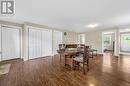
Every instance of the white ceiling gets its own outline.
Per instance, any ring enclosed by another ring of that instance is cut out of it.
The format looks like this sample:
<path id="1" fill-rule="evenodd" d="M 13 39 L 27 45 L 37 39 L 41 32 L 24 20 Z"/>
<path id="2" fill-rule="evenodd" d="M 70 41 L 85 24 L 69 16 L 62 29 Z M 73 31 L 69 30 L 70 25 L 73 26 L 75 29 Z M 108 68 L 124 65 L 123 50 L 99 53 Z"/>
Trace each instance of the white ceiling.
<path id="1" fill-rule="evenodd" d="M 76 32 L 82 32 L 86 31 L 99 29 L 113 27 L 115 26 L 129 24 L 130 22 L 130 0 L 15 0 L 15 12 L 14 16 L 4 17 L 0 17 L 0 19 L 6 20 L 10 20 L 16 22 L 23 22 L 25 21 L 34 23 L 39 24 L 47 25 L 53 27 L 65 30 Z M 84 26 L 89 24 L 99 24 L 99 27 L 97 28 L 87 28 Z"/>

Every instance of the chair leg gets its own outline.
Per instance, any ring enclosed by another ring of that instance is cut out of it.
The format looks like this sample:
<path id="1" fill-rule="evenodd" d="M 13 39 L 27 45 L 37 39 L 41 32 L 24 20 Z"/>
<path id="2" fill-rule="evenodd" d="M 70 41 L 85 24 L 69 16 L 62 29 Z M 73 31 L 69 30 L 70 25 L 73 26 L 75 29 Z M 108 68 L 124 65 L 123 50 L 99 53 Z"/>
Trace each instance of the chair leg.
<path id="1" fill-rule="evenodd" d="M 85 75 L 87 71 L 85 70 L 88 68 L 84 67 L 88 65 L 87 64 L 83 64 L 83 72 Z"/>
<path id="2" fill-rule="evenodd" d="M 60 64 L 61 62 L 61 53 L 60 55 Z"/>
<path id="3" fill-rule="evenodd" d="M 75 70 L 77 67 L 79 70 L 80 63 L 76 61 L 73 61 L 73 69 Z"/>
<path id="4" fill-rule="evenodd" d="M 84 74 L 86 74 L 85 69 L 85 65 L 83 63 L 83 70 Z"/>
<path id="5" fill-rule="evenodd" d="M 94 55 L 93 56 L 93 51 L 92 54 L 92 59 Z"/>
<path id="6" fill-rule="evenodd" d="M 76 67 L 76 61 L 73 60 L 73 68 L 75 71 Z"/>
<path id="7" fill-rule="evenodd" d="M 87 68 L 89 72 L 89 60 L 87 60 Z"/>
<path id="8" fill-rule="evenodd" d="M 78 61 L 77 64 L 78 69 L 79 71 L 80 64 Z"/>
<path id="9" fill-rule="evenodd" d="M 66 68 L 66 55 L 64 59 L 65 59 L 64 62 Z"/>

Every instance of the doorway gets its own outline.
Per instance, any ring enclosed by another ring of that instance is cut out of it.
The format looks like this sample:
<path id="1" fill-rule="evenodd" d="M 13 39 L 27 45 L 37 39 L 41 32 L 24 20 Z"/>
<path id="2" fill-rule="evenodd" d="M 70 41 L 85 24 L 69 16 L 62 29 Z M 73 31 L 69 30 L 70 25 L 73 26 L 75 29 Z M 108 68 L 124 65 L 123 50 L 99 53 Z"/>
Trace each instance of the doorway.
<path id="1" fill-rule="evenodd" d="M 115 46 L 115 33 L 113 32 L 103 32 L 102 35 L 102 52 L 105 53 L 111 53 L 113 55 L 114 54 Z"/>

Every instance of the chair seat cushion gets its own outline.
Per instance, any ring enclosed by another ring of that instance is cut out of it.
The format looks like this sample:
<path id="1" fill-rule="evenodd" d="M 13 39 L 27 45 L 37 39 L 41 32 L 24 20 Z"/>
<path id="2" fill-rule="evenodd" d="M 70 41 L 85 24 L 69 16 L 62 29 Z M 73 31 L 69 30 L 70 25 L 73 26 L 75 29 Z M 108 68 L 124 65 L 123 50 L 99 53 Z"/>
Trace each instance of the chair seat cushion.
<path id="1" fill-rule="evenodd" d="M 76 57 L 72 60 L 79 62 L 83 62 L 83 57 Z"/>

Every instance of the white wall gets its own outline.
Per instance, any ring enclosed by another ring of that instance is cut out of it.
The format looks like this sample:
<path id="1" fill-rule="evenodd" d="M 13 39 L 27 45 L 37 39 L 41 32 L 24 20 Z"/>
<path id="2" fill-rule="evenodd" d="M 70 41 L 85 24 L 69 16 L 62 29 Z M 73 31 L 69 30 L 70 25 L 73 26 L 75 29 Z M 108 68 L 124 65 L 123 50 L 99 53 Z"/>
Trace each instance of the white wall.
<path id="1" fill-rule="evenodd" d="M 117 28 L 113 28 L 105 30 L 92 31 L 84 33 L 86 34 L 86 45 L 91 45 L 92 47 L 93 48 L 98 50 L 98 53 L 102 53 L 102 32 L 113 31 L 115 32 Z"/>
<path id="2" fill-rule="evenodd" d="M 63 32 L 63 43 L 66 44 L 74 44 L 78 43 L 78 34 L 77 33 L 69 32 L 65 32 L 67 33 L 65 36 Z"/>
<path id="3" fill-rule="evenodd" d="M 86 45 L 91 45 L 92 47 L 93 48 L 98 50 L 98 53 L 102 53 L 102 32 L 100 31 L 94 31 L 90 32 L 87 32 L 86 35 Z"/>

